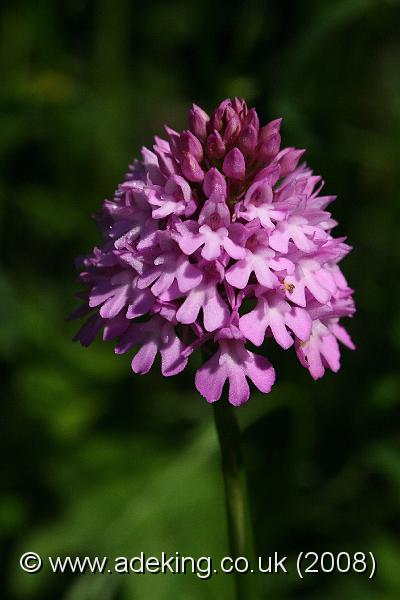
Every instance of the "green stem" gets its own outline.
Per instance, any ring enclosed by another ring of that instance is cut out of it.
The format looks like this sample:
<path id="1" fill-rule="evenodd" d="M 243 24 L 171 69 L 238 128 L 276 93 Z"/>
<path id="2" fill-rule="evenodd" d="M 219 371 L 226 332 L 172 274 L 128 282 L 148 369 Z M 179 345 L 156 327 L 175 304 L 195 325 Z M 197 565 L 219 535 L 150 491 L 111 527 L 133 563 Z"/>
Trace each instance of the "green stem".
<path id="1" fill-rule="evenodd" d="M 230 550 L 230 557 L 245 556 L 253 565 L 253 543 L 251 531 L 245 475 L 241 452 L 241 435 L 234 408 L 227 400 L 221 399 L 213 404 L 215 423 L 220 445 L 225 492 L 225 496 Z M 237 600 L 247 599 L 251 597 L 247 586 L 248 576 L 236 572 L 235 579 Z"/>

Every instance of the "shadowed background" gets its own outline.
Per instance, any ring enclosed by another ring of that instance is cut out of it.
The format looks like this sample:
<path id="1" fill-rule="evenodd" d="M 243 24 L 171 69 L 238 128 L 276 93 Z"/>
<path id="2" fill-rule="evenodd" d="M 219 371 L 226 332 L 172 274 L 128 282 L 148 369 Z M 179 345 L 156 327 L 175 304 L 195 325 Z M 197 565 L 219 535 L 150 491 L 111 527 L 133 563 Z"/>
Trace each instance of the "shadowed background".
<path id="1" fill-rule="evenodd" d="M 251 401 L 238 411 L 242 427 L 258 555 L 278 551 L 289 556 L 290 574 L 261 578 L 265 597 L 283 600 L 294 598 L 357 600 L 394 600 L 400 595 L 400 375 L 398 367 L 400 344 L 399 278 L 400 2 L 378 0 L 229 2 L 172 0 L 165 2 L 23 0 L 4 2 L 1 11 L 0 163 L 3 171 L 1 182 L 0 356 L 3 364 L 1 414 L 2 484 L 0 524 L 4 553 L 1 564 L 2 597 L 8 600 L 40 599 L 97 600 L 232 598 L 232 577 L 219 575 L 206 582 L 190 575 L 72 576 L 51 575 L 46 567 L 38 575 L 23 575 L 18 566 L 18 556 L 29 549 L 47 555 L 133 556 L 144 550 L 149 555 L 176 552 L 192 556 L 228 554 L 218 453 L 210 406 L 195 392 L 193 378 L 199 359 L 192 360 L 185 374 L 165 380 L 157 369 L 145 378 L 131 374 L 129 356 L 115 357 L 111 344 L 98 341 L 88 350 L 70 342 L 78 326 L 63 319 L 76 306 L 74 256 L 87 252 L 100 240 L 90 216 L 115 189 L 132 157 L 169 123 L 173 128 L 185 128 L 187 109 L 193 101 L 210 111 L 224 97 L 238 95 L 257 107 L 262 121 L 283 116 L 283 144 L 305 147 L 307 161 L 326 181 L 325 193 L 339 195 L 331 210 L 340 223 L 335 235 L 346 235 L 354 250 L 341 265 L 356 294 L 357 316 L 346 322 L 358 351 L 342 350 L 342 370 L 315 383 L 297 361 L 293 348 L 287 352 L 271 347 L 267 352 L 277 371 L 277 384 L 267 397 L 253 390 Z M 312 575 L 302 581 L 296 577 L 293 558 L 300 551 L 373 551 L 379 566 L 373 582 L 364 575 Z"/>

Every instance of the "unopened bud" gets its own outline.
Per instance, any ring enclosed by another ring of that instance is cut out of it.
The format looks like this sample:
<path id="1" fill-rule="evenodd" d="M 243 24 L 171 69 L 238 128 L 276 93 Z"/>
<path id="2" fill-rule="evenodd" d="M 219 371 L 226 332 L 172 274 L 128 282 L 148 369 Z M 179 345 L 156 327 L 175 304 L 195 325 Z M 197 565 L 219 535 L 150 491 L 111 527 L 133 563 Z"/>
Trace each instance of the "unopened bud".
<path id="1" fill-rule="evenodd" d="M 209 121 L 209 117 L 206 112 L 194 103 L 189 111 L 189 125 L 190 129 L 193 133 L 199 140 L 204 141 L 206 137 L 207 133 L 207 125 Z"/>
<path id="2" fill-rule="evenodd" d="M 247 105 L 244 99 L 239 98 L 235 97 L 233 101 L 232 105 L 235 111 L 239 116 L 244 117 L 246 116 L 247 112 Z"/>
<path id="3" fill-rule="evenodd" d="M 188 130 L 186 130 L 181 133 L 180 138 L 180 148 L 181 152 L 186 152 L 191 154 L 195 157 L 197 161 L 201 161 L 203 157 L 203 149 L 201 144 L 197 137 L 193 133 Z"/>
<path id="4" fill-rule="evenodd" d="M 231 108 L 231 113 L 228 119 L 227 116 L 227 124 L 223 135 L 223 139 L 226 145 L 226 146 L 230 146 L 234 144 L 240 132 L 241 128 L 241 123 L 239 118 L 237 114 Z M 228 113 L 228 108 L 226 113 Z"/>
<path id="5" fill-rule="evenodd" d="M 236 147 L 231 150 L 228 153 L 225 157 L 223 164 L 223 170 L 224 174 L 232 179 L 240 179 L 244 178 L 245 174 L 245 160 L 242 152 Z"/>
<path id="6" fill-rule="evenodd" d="M 214 129 L 220 132 L 223 126 L 223 121 L 226 110 L 231 107 L 231 102 L 228 98 L 219 104 L 219 105 L 211 115 L 210 124 L 211 129 Z"/>
<path id="7" fill-rule="evenodd" d="M 264 161 L 270 161 L 277 156 L 280 147 L 281 139 L 280 134 L 275 133 L 262 142 L 259 148 L 258 153 L 259 158 Z"/>
<path id="8" fill-rule="evenodd" d="M 218 131 L 214 130 L 214 132 L 210 134 L 207 138 L 207 151 L 210 158 L 218 159 L 222 157 L 225 153 L 226 147 Z"/>
<path id="9" fill-rule="evenodd" d="M 188 152 L 182 152 L 181 159 L 181 167 L 183 175 L 190 181 L 195 182 L 199 182 L 203 180 L 204 174 L 198 162 L 194 156 Z"/>
<path id="10" fill-rule="evenodd" d="M 212 194 L 217 196 L 226 197 L 227 190 L 225 178 L 216 168 L 211 168 L 206 174 L 204 178 L 203 185 L 203 189 L 205 194 L 209 199 Z"/>
<path id="11" fill-rule="evenodd" d="M 259 119 L 256 111 L 254 108 L 250 109 L 246 117 L 244 122 L 244 126 L 248 126 L 251 125 L 255 128 L 258 133 L 259 129 Z"/>
<path id="12" fill-rule="evenodd" d="M 260 132 L 259 133 L 259 141 L 262 142 L 264 141 L 272 135 L 278 133 L 279 133 L 282 120 L 282 118 L 279 118 L 272 121 L 265 126 L 261 128 Z"/>
<path id="13" fill-rule="evenodd" d="M 249 125 L 243 129 L 240 134 L 239 137 L 238 145 L 241 151 L 245 154 L 250 154 L 255 148 L 257 144 L 258 136 L 256 128 L 252 125 Z"/>

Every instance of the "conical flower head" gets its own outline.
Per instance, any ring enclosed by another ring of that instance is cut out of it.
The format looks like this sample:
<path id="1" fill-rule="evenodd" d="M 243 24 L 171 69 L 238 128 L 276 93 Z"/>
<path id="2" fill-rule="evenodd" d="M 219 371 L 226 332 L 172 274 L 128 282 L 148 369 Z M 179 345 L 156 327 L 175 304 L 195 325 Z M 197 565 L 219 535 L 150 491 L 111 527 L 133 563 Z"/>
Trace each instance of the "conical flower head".
<path id="1" fill-rule="evenodd" d="M 157 355 L 161 355 L 161 371 L 164 376 L 172 376 L 184 370 L 191 354 L 205 344 L 214 353 L 197 372 L 195 382 L 198 390 L 210 403 L 219 400 L 225 382 L 229 387 L 229 401 L 237 406 L 247 401 L 250 394 L 248 379 L 262 392 L 269 393 L 275 379 L 275 371 L 266 357 L 249 349 L 249 343 L 263 348 L 274 342 L 285 350 L 294 347 L 300 362 L 316 380 L 328 368 L 336 372 L 341 364 L 338 341 L 350 348 L 355 347 L 339 320 L 354 313 L 352 294 L 338 264 L 350 249 L 343 238 L 332 237 L 336 223 L 326 209 L 335 197 L 320 195 L 323 183 L 304 163 L 298 166 L 304 150 L 281 148 L 281 119 L 275 119 L 261 128 L 255 108 L 249 109 L 243 99 L 224 100 L 210 116 L 195 104 L 189 111 L 188 128 L 179 133 L 166 126 L 166 139 L 156 137 L 152 150 L 143 147 L 141 160 L 134 161 L 112 200 L 106 200 L 96 220 L 102 234 L 102 244 L 78 262 L 84 290 L 79 296 L 85 301 L 73 316 L 89 316 L 75 338 L 88 346 L 102 329 L 104 340 L 116 339 L 116 353 L 121 354 L 137 348 L 132 363 L 133 372 L 144 374 L 150 370 Z"/>

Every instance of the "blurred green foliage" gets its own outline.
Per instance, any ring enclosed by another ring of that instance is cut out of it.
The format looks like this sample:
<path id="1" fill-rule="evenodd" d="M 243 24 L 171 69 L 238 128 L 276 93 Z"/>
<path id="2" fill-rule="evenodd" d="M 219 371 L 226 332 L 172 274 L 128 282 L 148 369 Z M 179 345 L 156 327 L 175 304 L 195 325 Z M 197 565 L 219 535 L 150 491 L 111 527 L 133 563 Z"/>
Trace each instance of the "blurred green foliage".
<path id="1" fill-rule="evenodd" d="M 88 351 L 70 342 L 76 326 L 63 321 L 74 305 L 74 256 L 88 251 L 98 238 L 91 216 L 106 195 L 111 196 L 129 161 L 167 122 L 174 127 L 184 127 L 187 107 L 193 100 L 210 110 L 227 95 L 244 95 L 265 119 L 284 116 L 284 143 L 307 148 L 307 161 L 326 178 L 326 192 L 339 194 L 333 208 L 340 234 L 347 234 L 355 251 L 344 261 L 344 271 L 355 290 L 358 313 L 348 326 L 359 349 L 354 353 L 344 350 L 341 371 L 314 383 L 292 355 L 272 348 L 269 353 L 279 378 L 269 397 L 254 393 L 250 403 L 238 411 L 242 426 L 258 555 L 279 551 L 292 557 L 301 550 L 373 550 L 379 566 L 373 582 L 360 575 L 315 575 L 301 581 L 293 574 L 262 579 L 266 599 L 396 600 L 400 595 L 400 373 L 399 246 L 400 198 L 400 8 L 398 0 L 319 0 L 216 3 L 210 0 L 141 2 L 23 0 L 1 4 L 0 162 L 3 173 L 0 185 L 2 239 L 0 353 L 3 366 L 1 416 L 3 466 L 0 523 L 4 551 L 1 564 L 2 597 L 12 600 L 65 598 L 69 600 L 118 599 L 232 598 L 232 578 L 220 575 L 207 582 L 191 576 L 54 576 L 45 569 L 37 575 L 24 575 L 17 565 L 20 554 L 30 549 L 47 555 L 134 555 L 141 551 L 155 555 L 163 551 L 199 556 L 227 554 L 219 460 L 210 407 L 193 390 L 194 360 L 189 373 L 165 380 L 156 372 L 143 378 L 131 374 L 128 357 L 114 357 L 111 345 L 98 342 Z"/>

